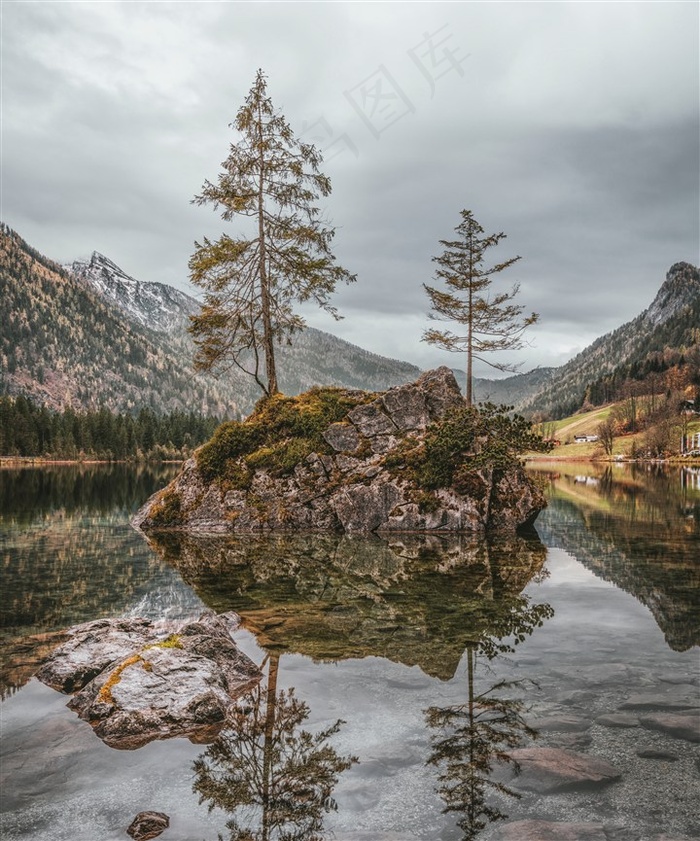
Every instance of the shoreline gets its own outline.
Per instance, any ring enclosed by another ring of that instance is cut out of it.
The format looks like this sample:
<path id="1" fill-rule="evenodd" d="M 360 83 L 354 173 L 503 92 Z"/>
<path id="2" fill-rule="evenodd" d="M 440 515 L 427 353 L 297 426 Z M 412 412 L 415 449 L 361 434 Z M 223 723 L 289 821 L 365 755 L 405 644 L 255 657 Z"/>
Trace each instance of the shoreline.
<path id="1" fill-rule="evenodd" d="M 665 459 L 651 458 L 636 458 L 638 459 L 609 457 L 603 458 L 595 458 L 584 456 L 545 454 L 524 455 L 523 459 L 526 463 L 541 462 L 584 463 L 599 465 L 648 465 L 652 464 L 673 466 L 700 467 L 700 456 L 673 456 Z"/>
<path id="2" fill-rule="evenodd" d="M 78 459 L 34 457 L 6 456 L 0 456 L 0 468 L 34 467 L 55 466 L 83 466 L 106 465 L 127 465 L 131 466 L 148 465 L 182 464 L 186 461 L 185 457 L 178 459 L 152 460 L 110 459 Z"/>
<path id="3" fill-rule="evenodd" d="M 0 456 L 0 469 L 7 468 L 69 466 L 122 465 L 134 466 L 180 464 L 184 464 L 187 458 L 162 460 L 96 459 L 58 459 L 40 457 Z M 545 454 L 536 453 L 523 456 L 522 460 L 528 464 L 542 462 L 582 463 L 608 465 L 625 464 L 652 464 L 676 466 L 700 467 L 700 456 L 673 456 L 666 459 L 643 459 L 593 458 L 589 456 L 557 455 L 551 453 Z"/>

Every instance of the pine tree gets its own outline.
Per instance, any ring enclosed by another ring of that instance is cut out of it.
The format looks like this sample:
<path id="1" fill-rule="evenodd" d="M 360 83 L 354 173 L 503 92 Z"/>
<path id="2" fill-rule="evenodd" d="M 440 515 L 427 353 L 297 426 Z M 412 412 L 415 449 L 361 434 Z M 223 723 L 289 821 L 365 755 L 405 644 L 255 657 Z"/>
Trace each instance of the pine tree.
<path id="1" fill-rule="evenodd" d="M 267 94 L 266 76 L 259 69 L 255 81 L 232 126 L 242 135 L 238 143 L 232 144 L 216 184 L 206 181 L 194 204 L 213 204 L 227 222 L 236 217 L 247 217 L 253 221 L 251 236 L 230 237 L 224 233 L 215 243 L 205 238 L 197 247 L 189 263 L 191 281 L 206 291 L 200 313 L 191 317 L 190 331 L 197 346 L 195 365 L 200 371 L 234 365 L 252 376 L 267 396 L 278 392 L 274 346 L 305 327 L 304 320 L 293 311 L 293 302 L 313 301 L 337 318 L 338 314 L 328 301 L 338 282 L 353 282 L 355 277 L 337 265 L 329 247 L 335 231 L 321 222 L 315 201 L 331 192 L 330 180 L 320 172 L 321 154 L 311 145 L 299 141 L 280 112 L 276 110 Z"/>
<path id="2" fill-rule="evenodd" d="M 446 250 L 432 260 L 437 264 L 436 277 L 447 285 L 448 291 L 443 291 L 424 284 L 433 311 L 428 316 L 434 319 L 456 322 L 465 328 L 464 334 L 457 334 L 447 330 L 429 329 L 425 331 L 422 340 L 451 352 L 463 352 L 467 354 L 466 371 L 467 377 L 466 404 L 472 406 L 473 384 L 473 360 L 477 359 L 501 371 L 516 371 L 518 366 L 487 360 L 481 355 L 504 350 L 516 350 L 525 346 L 522 337 L 523 331 L 538 320 L 538 314 L 522 317 L 523 307 L 510 303 L 520 290 L 516 283 L 511 290 L 492 295 L 485 292 L 492 283 L 492 276 L 513 265 L 521 257 L 515 257 L 487 268 L 483 265 L 487 249 L 497 245 L 506 235 L 501 233 L 484 236 L 484 230 L 474 218 L 471 211 L 461 210 L 462 221 L 455 229 L 459 239 L 439 242 Z"/>

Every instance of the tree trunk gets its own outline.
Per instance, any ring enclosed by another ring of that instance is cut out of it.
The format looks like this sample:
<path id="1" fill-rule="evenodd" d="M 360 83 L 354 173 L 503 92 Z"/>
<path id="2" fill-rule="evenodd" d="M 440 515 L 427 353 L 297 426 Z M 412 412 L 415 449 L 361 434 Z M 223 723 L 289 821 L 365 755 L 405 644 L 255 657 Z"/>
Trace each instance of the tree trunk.
<path id="1" fill-rule="evenodd" d="M 468 331 L 466 385 L 466 406 L 471 407 L 473 403 L 472 381 L 473 377 L 473 373 L 472 369 L 473 363 L 473 269 L 473 237 L 470 231 L 469 244 L 469 292 L 468 315 Z"/>
<path id="2" fill-rule="evenodd" d="M 279 655 L 270 655 L 268 667 L 268 675 L 264 740 L 263 767 L 263 790 L 262 841 L 270 841 L 270 796 L 272 784 L 272 757 L 274 730 L 276 716 L 277 690 L 277 680 L 279 665 Z"/>
<path id="3" fill-rule="evenodd" d="M 471 322 L 469 325 L 469 348 L 467 356 L 466 387 L 466 403 L 468 407 L 471 407 L 473 402 L 472 385 L 472 362 L 471 339 Z"/>
<path id="4" fill-rule="evenodd" d="M 265 355 L 268 397 L 276 394 L 278 390 L 274 352 L 274 346 L 269 293 L 269 279 L 267 274 L 264 217 L 264 153 L 262 131 L 262 115 L 258 105 L 259 176 L 258 195 L 258 233 L 260 246 L 259 261 L 259 270 L 261 294 L 261 303 L 263 326 L 263 347 Z"/>

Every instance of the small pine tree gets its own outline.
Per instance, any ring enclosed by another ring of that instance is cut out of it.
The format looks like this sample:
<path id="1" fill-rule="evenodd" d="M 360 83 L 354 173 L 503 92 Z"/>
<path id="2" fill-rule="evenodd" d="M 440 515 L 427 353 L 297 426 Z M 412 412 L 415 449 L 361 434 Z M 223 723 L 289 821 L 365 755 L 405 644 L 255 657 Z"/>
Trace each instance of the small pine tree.
<path id="1" fill-rule="evenodd" d="M 484 236 L 484 230 L 474 218 L 471 211 L 461 210 L 462 221 L 455 229 L 459 239 L 439 242 L 446 250 L 432 260 L 437 264 L 436 277 L 447 285 L 448 291 L 443 291 L 424 284 L 433 311 L 428 316 L 434 319 L 456 322 L 467 330 L 464 334 L 456 334 L 447 330 L 430 329 L 425 331 L 422 340 L 451 352 L 465 352 L 467 356 L 466 369 L 466 404 L 471 407 L 473 400 L 473 360 L 477 359 L 499 370 L 514 371 L 519 367 L 485 359 L 482 354 L 505 350 L 516 350 L 525 346 L 522 337 L 523 331 L 538 320 L 538 313 L 522 318 L 523 307 L 510 303 L 520 289 L 516 283 L 511 290 L 490 296 L 484 293 L 492 283 L 492 276 L 514 264 L 521 257 L 515 257 L 488 268 L 484 267 L 485 252 L 507 236 L 501 233 Z"/>
<path id="2" fill-rule="evenodd" d="M 197 346 L 195 365 L 201 371 L 232 364 L 252 376 L 267 396 L 278 392 L 274 345 L 306 326 L 303 319 L 293 312 L 292 303 L 313 300 L 337 319 L 338 314 L 328 301 L 338 282 L 352 282 L 356 278 L 336 263 L 329 247 L 335 231 L 321 222 L 315 201 L 331 192 L 330 180 L 318 170 L 323 158 L 314 146 L 299 141 L 280 112 L 275 110 L 267 94 L 266 75 L 259 69 L 254 83 L 232 126 L 242 135 L 238 143 L 232 145 L 216 184 L 206 181 L 194 204 L 213 204 L 227 222 L 236 217 L 247 217 L 254 222 L 252 236 L 233 238 L 224 234 L 214 243 L 205 238 L 197 247 L 189 263 L 191 281 L 206 291 L 200 313 L 191 317 L 190 331 Z"/>

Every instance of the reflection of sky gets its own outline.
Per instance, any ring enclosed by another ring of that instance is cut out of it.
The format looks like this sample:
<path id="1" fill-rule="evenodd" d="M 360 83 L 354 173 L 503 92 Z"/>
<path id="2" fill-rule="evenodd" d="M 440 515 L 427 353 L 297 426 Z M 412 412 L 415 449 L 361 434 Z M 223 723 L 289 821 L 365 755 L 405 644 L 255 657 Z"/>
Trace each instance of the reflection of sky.
<path id="1" fill-rule="evenodd" d="M 554 634 L 562 634 L 563 639 L 581 648 L 580 656 L 585 659 L 588 655 L 585 651 L 586 639 L 595 645 L 600 642 L 599 638 L 601 629 L 609 633 L 624 634 L 631 632 L 649 636 L 651 644 L 657 635 L 663 648 L 667 648 L 661 632 L 656 625 L 648 609 L 611 583 L 599 578 L 564 550 L 554 548 L 548 550 L 547 567 L 551 575 L 539 585 L 530 584 L 526 591 L 537 601 L 546 601 L 555 608 L 555 615 L 547 624 L 547 629 Z M 524 645 L 537 645 L 538 638 L 527 640 Z M 647 627 L 650 619 L 654 627 Z"/>

